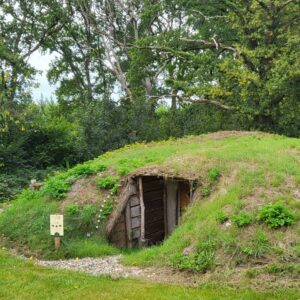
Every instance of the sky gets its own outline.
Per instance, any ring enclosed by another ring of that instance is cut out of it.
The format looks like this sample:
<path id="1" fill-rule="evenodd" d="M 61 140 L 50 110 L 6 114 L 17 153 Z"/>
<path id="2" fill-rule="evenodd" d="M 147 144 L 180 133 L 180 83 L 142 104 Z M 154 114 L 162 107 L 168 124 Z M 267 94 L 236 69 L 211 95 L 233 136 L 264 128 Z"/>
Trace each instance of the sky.
<path id="1" fill-rule="evenodd" d="M 54 85 L 50 85 L 47 79 L 47 71 L 49 67 L 51 60 L 55 59 L 55 54 L 48 54 L 50 53 L 43 54 L 37 51 L 30 57 L 29 62 L 33 67 L 42 72 L 40 73 L 42 74 L 37 74 L 35 77 L 37 83 L 39 83 L 39 87 L 37 88 L 32 88 L 33 96 L 33 97 L 35 101 L 39 101 L 42 97 L 45 99 L 50 99 L 51 97 L 55 100 L 55 87 Z"/>

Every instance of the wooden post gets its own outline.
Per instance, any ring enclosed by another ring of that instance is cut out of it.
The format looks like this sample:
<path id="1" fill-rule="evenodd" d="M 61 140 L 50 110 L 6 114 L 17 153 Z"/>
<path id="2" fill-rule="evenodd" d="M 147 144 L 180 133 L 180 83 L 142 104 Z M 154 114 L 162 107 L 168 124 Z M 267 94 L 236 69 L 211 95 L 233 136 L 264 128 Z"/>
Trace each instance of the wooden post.
<path id="1" fill-rule="evenodd" d="M 131 216 L 130 201 L 128 201 L 125 210 L 125 221 L 126 225 L 127 239 L 127 247 L 132 248 L 132 231 Z"/>
<path id="2" fill-rule="evenodd" d="M 55 250 L 58 250 L 59 249 L 61 244 L 61 240 L 60 236 L 55 236 L 54 239 L 55 246 Z"/>
<path id="3" fill-rule="evenodd" d="M 145 207 L 143 197 L 143 190 L 142 181 L 142 177 L 140 176 L 138 180 L 139 184 L 139 195 L 141 211 L 141 233 L 140 242 L 141 246 L 143 246 L 145 242 Z"/>

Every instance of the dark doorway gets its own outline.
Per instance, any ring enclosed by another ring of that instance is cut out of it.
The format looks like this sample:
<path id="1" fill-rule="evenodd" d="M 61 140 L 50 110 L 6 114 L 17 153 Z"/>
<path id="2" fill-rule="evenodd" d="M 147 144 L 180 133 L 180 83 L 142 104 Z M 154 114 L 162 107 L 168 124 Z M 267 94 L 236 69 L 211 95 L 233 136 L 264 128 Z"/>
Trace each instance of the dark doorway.
<path id="1" fill-rule="evenodd" d="M 160 242 L 164 239 L 165 235 L 165 219 L 164 196 L 164 182 L 163 178 L 159 177 L 152 176 L 142 177 L 143 191 L 143 198 L 145 209 L 145 239 L 148 245 L 156 244 Z"/>

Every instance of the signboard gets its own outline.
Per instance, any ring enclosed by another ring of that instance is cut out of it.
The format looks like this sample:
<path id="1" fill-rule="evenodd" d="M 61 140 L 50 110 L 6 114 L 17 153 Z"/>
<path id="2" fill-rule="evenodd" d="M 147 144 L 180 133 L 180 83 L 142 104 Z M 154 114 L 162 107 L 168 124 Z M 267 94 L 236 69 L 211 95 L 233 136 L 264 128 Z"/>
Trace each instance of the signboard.
<path id="1" fill-rule="evenodd" d="M 50 235 L 55 236 L 63 236 L 64 234 L 63 219 L 63 215 L 50 215 Z"/>

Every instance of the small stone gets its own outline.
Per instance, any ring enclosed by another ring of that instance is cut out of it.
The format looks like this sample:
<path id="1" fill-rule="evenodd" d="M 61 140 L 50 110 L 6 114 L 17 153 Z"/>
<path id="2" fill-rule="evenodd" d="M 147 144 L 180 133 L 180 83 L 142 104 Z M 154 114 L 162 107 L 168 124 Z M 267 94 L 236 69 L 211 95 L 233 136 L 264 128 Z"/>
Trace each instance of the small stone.
<path id="1" fill-rule="evenodd" d="M 224 225 L 226 227 L 228 227 L 232 225 L 232 222 L 229 220 L 225 222 Z"/>
<path id="2" fill-rule="evenodd" d="M 296 198 L 300 199 L 300 190 L 298 189 L 299 190 L 295 190 L 294 193 L 295 198 Z"/>
<path id="3" fill-rule="evenodd" d="M 187 256 L 194 251 L 194 247 L 195 246 L 191 245 L 187 247 L 183 250 L 183 255 Z"/>

